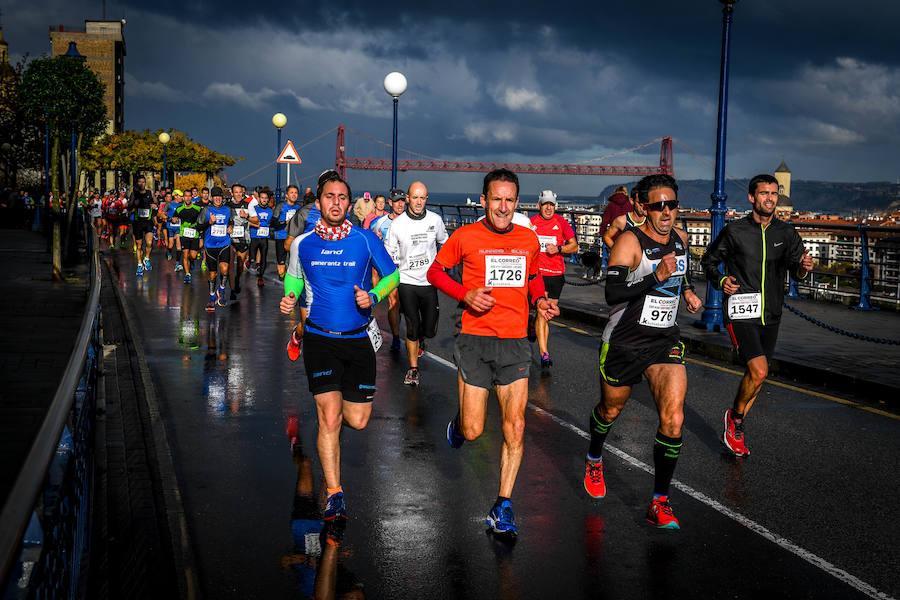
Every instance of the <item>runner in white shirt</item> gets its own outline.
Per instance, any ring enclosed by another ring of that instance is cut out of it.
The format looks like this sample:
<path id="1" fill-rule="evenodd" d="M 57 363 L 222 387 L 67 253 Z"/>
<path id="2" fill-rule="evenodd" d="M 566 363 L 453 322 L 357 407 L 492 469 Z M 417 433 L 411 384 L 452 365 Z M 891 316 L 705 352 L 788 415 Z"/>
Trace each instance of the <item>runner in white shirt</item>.
<path id="1" fill-rule="evenodd" d="M 442 219 L 436 213 L 426 210 L 427 188 L 422 182 L 413 182 L 408 189 L 406 210 L 394 219 L 384 239 L 385 247 L 398 267 L 400 280 L 398 289 L 400 306 L 406 321 L 406 345 L 410 367 L 403 382 L 408 385 L 419 385 L 418 358 L 424 351 L 424 340 L 436 336 L 439 312 L 439 304 L 437 290 L 427 282 L 427 271 L 436 256 L 439 244 L 446 242 L 448 235 Z"/>

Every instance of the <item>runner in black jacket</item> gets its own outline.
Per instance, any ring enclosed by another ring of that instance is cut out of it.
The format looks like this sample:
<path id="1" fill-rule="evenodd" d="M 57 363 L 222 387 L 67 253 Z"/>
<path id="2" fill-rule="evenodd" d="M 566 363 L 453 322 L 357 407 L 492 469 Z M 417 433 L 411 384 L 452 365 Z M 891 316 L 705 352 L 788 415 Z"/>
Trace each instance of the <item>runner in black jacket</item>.
<path id="1" fill-rule="evenodd" d="M 754 177 L 749 183 L 749 201 L 754 209 L 749 216 L 727 224 L 709 247 L 701 261 L 709 285 L 724 291 L 723 316 L 732 341 L 746 365 L 746 370 L 735 397 L 732 409 L 725 412 L 722 442 L 738 457 L 749 455 L 743 432 L 743 420 L 757 397 L 768 374 L 768 364 L 775 347 L 782 309 L 786 274 L 789 269 L 794 279 L 803 279 L 813 266 L 813 262 L 794 227 L 774 217 L 775 208 L 778 198 L 778 182 L 772 175 L 762 174 Z M 724 274 L 719 268 L 724 263 Z"/>

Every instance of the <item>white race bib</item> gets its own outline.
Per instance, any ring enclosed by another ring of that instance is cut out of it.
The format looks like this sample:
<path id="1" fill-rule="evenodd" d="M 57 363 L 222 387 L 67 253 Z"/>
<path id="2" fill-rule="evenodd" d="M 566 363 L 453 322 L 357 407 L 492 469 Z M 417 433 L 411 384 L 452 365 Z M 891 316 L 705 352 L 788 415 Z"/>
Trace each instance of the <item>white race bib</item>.
<path id="1" fill-rule="evenodd" d="M 647 295 L 644 301 L 642 310 L 638 324 L 656 328 L 667 328 L 671 327 L 675 324 L 679 299 L 677 296 L 665 297 Z"/>
<path id="2" fill-rule="evenodd" d="M 285 222 L 289 222 L 297 211 L 298 210 L 290 210 L 285 212 Z"/>
<path id="3" fill-rule="evenodd" d="M 185 227 L 181 234 L 184 238 L 192 239 L 197 237 L 197 232 L 195 228 Z"/>
<path id="4" fill-rule="evenodd" d="M 243 237 L 244 235 L 244 226 L 242 225 L 233 225 L 233 228 L 232 237 Z"/>
<path id="5" fill-rule="evenodd" d="M 383 342 L 380 329 L 375 318 L 372 318 L 367 327 L 366 331 L 375 352 L 379 350 Z"/>
<path id="6" fill-rule="evenodd" d="M 138 214 L 138 217 L 143 218 L 149 218 L 150 214 L 150 209 L 146 208 L 141 208 L 137 210 Z"/>
<path id="7" fill-rule="evenodd" d="M 538 237 L 541 251 L 545 251 L 547 245 L 551 245 L 555 246 L 558 245 L 556 236 L 539 235 Z"/>
<path id="8" fill-rule="evenodd" d="M 268 237 L 269 233 L 269 227 L 265 226 L 267 227 L 258 227 L 258 230 L 257 235 L 260 237 Z"/>
<path id="9" fill-rule="evenodd" d="M 527 282 L 526 273 L 526 257 L 522 255 L 485 255 L 485 287 L 508 287 L 513 288 L 525 286 Z"/>
<path id="10" fill-rule="evenodd" d="M 215 224 L 211 226 L 211 237 L 223 237 L 227 235 L 227 225 L 221 224 Z"/>
<path id="11" fill-rule="evenodd" d="M 418 270 L 429 266 L 430 261 L 427 254 L 417 254 L 408 258 L 408 270 Z"/>
<path id="12" fill-rule="evenodd" d="M 756 292 L 754 293 L 748 293 L 732 295 L 728 299 L 728 317 L 732 320 L 740 320 L 745 319 L 760 318 L 762 313 L 761 293 Z"/>

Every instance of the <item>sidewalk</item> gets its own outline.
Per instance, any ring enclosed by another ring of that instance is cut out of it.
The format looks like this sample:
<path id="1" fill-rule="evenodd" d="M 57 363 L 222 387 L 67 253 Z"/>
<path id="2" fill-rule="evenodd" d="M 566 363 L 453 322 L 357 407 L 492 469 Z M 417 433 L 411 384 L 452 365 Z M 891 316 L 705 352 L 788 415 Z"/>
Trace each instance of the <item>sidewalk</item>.
<path id="1" fill-rule="evenodd" d="M 888 345 L 859 340 L 832 332 L 807 321 L 785 309 L 782 316 L 778 340 L 771 370 L 781 377 L 854 394 L 877 403 L 900 407 L 900 345 Z M 900 313 L 893 311 L 855 311 L 841 304 L 788 298 L 787 302 L 796 309 L 830 325 L 857 333 L 878 338 L 900 339 Z M 560 302 L 561 317 L 602 328 L 608 320 L 609 308 L 604 299 L 604 285 L 565 285 Z M 682 308 L 678 319 L 682 338 L 691 353 L 737 364 L 727 332 L 709 332 L 692 326 L 702 313 L 692 315 Z M 567 282 L 589 283 L 581 278 L 582 266 L 567 264 Z M 706 283 L 698 280 L 695 284 L 697 296 L 706 301 Z"/>
<path id="2" fill-rule="evenodd" d="M 3 309 L 0 313 L 0 327 L 3 333 L 0 343 L 0 502 L 4 503 L 56 391 L 71 354 L 81 322 L 87 300 L 89 269 L 86 264 L 67 271 L 65 281 L 55 283 L 51 278 L 51 262 L 46 240 L 40 233 L 3 228 L 0 232 L 0 295 L 3 299 Z"/>

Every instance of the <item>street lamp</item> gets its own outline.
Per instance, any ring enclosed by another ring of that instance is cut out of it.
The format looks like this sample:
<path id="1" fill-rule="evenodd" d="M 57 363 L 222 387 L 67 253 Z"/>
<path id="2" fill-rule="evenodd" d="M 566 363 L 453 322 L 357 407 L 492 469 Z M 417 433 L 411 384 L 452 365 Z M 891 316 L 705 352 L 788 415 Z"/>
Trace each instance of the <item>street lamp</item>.
<path id="1" fill-rule="evenodd" d="M 281 151 L 281 133 L 287 122 L 287 117 L 282 113 L 276 113 L 272 118 L 272 124 L 277 128 L 277 136 L 276 157 L 278 157 Z M 280 167 L 278 162 L 276 161 L 275 165 L 276 171 L 276 187 L 275 196 L 276 204 L 281 201 L 280 172 Z"/>
<path id="2" fill-rule="evenodd" d="M 711 234 L 710 241 L 715 240 L 725 223 L 726 203 L 727 195 L 724 190 L 725 178 L 726 137 L 730 36 L 730 29 L 733 18 L 733 7 L 739 0 L 718 0 L 723 6 L 723 26 L 718 107 L 717 140 L 714 191 L 711 195 Z M 719 331 L 723 325 L 722 304 L 722 292 L 714 288 L 711 282 L 707 282 L 706 301 L 701 319 L 694 323 L 699 327 L 711 331 Z"/>
<path id="3" fill-rule="evenodd" d="M 163 146 L 163 188 L 167 188 L 167 153 L 166 151 L 167 145 L 171 139 L 169 133 L 165 132 L 160 133 L 158 137 Z"/>
<path id="4" fill-rule="evenodd" d="M 385 90 L 389 95 L 393 97 L 393 132 L 392 155 L 392 169 L 391 190 L 397 188 L 397 148 L 398 126 L 398 104 L 399 96 L 403 94 L 407 88 L 407 79 L 402 73 L 396 72 L 392 72 L 385 76 L 383 84 Z"/>

